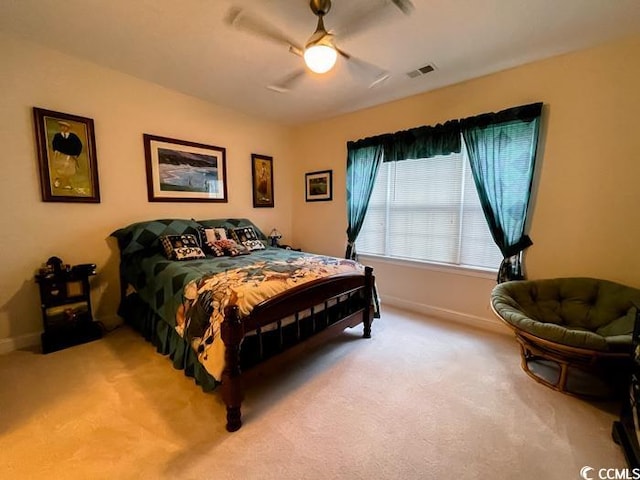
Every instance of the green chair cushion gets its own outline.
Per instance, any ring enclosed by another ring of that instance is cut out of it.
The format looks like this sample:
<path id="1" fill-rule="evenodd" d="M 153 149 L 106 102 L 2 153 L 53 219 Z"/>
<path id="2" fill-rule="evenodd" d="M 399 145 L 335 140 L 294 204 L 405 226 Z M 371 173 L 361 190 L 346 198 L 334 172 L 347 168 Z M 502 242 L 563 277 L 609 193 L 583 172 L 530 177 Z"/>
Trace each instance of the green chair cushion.
<path id="1" fill-rule="evenodd" d="M 635 320 L 635 312 L 634 303 L 640 305 L 640 290 L 610 281 L 590 278 L 560 278 L 536 280 L 505 282 L 494 287 L 491 296 L 492 305 L 499 316 L 513 327 L 547 340 L 564 345 L 601 351 L 618 350 L 621 345 L 628 346 L 631 342 L 631 336 Z"/>

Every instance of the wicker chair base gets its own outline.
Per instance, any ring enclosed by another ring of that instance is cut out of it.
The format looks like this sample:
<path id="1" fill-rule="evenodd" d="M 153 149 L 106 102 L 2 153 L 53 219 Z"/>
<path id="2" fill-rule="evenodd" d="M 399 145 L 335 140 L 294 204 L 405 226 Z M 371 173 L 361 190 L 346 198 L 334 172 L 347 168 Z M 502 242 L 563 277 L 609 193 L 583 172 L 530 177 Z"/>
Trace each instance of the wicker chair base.
<path id="1" fill-rule="evenodd" d="M 516 330 L 515 335 L 520 346 L 521 356 L 521 367 L 529 376 L 538 382 L 554 390 L 570 395 L 587 398 L 605 398 L 617 396 L 620 380 L 626 377 L 630 354 L 595 351 L 562 345 Z M 593 388 L 579 391 L 572 390 L 569 385 L 570 375 L 575 369 L 593 378 Z M 555 381 L 551 380 L 532 370 L 532 365 L 538 363 L 550 362 L 557 366 L 559 372 Z"/>

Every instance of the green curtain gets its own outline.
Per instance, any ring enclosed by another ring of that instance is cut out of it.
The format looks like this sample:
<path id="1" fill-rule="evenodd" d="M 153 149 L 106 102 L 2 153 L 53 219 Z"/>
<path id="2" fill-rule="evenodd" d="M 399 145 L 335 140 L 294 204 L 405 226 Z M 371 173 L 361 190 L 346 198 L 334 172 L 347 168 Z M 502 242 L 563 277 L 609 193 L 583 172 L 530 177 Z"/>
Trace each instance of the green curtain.
<path id="1" fill-rule="evenodd" d="M 438 124 L 434 126 L 423 126 L 403 131 L 371 137 L 347 143 L 347 202 L 348 224 L 347 235 L 348 243 L 345 256 L 352 259 L 356 258 L 355 242 L 363 224 L 380 163 L 400 160 L 423 158 L 460 152 L 461 146 L 459 120 L 452 120 L 442 124 Z"/>
<path id="2" fill-rule="evenodd" d="M 356 258 L 355 242 L 363 224 L 377 174 L 383 155 L 383 145 L 375 139 L 365 139 L 355 142 L 347 142 L 347 164 L 346 187 L 348 224 L 347 235 L 348 241 L 345 258 L 352 259 Z"/>
<path id="3" fill-rule="evenodd" d="M 525 234 L 525 230 L 535 166 L 542 103 L 535 103 L 498 112 L 485 114 L 460 121 L 461 129 L 468 153 L 474 180 L 483 210 L 492 235 L 504 258 L 498 273 L 498 282 L 525 278 L 522 263 L 522 251 L 533 244 L 530 238 Z"/>

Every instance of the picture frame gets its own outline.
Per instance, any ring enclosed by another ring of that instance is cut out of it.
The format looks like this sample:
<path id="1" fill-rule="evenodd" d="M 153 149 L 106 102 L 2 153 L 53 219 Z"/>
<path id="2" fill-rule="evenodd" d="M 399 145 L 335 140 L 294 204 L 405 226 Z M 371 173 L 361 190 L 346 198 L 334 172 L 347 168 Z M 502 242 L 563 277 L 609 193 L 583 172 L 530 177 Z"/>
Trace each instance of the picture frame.
<path id="1" fill-rule="evenodd" d="M 305 198 L 307 202 L 322 201 L 332 201 L 332 170 L 320 171 L 310 172 L 305 174 Z"/>
<path id="2" fill-rule="evenodd" d="M 226 149 L 222 147 L 154 135 L 144 133 L 143 137 L 146 165 L 148 202 L 215 202 L 224 203 L 228 202 L 227 189 L 226 162 Z"/>
<path id="3" fill-rule="evenodd" d="M 253 206 L 256 208 L 265 207 L 270 208 L 274 207 L 273 167 L 273 157 L 257 154 L 251 154 L 252 178 Z"/>
<path id="4" fill-rule="evenodd" d="M 40 182 L 42 201 L 49 202 L 100 203 L 100 193 L 94 127 L 94 123 L 91 118 L 34 107 L 33 112 Z"/>

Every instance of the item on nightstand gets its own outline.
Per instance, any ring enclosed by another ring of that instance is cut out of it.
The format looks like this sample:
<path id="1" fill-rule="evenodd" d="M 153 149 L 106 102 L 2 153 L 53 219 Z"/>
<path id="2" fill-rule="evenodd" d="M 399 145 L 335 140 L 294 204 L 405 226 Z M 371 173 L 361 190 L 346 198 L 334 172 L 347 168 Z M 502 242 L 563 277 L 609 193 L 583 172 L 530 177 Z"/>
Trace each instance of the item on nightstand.
<path id="1" fill-rule="evenodd" d="M 289 245 L 281 244 L 282 245 L 277 245 L 277 247 L 282 249 L 296 251 L 301 251 L 301 249 L 299 248 L 293 248 L 293 247 Z"/>
<path id="2" fill-rule="evenodd" d="M 282 238 L 282 234 L 275 228 L 273 228 L 269 235 L 270 243 L 271 247 L 277 247 L 278 245 L 278 241 Z"/>
<path id="3" fill-rule="evenodd" d="M 71 271 L 76 274 L 92 276 L 92 275 L 96 275 L 96 265 L 91 263 L 89 264 L 79 264 L 72 267 Z"/>
<path id="4" fill-rule="evenodd" d="M 53 256 L 49 258 L 46 263 L 47 267 L 51 269 L 51 271 L 55 274 L 59 274 L 62 270 L 64 265 L 62 260 L 58 257 Z"/>

